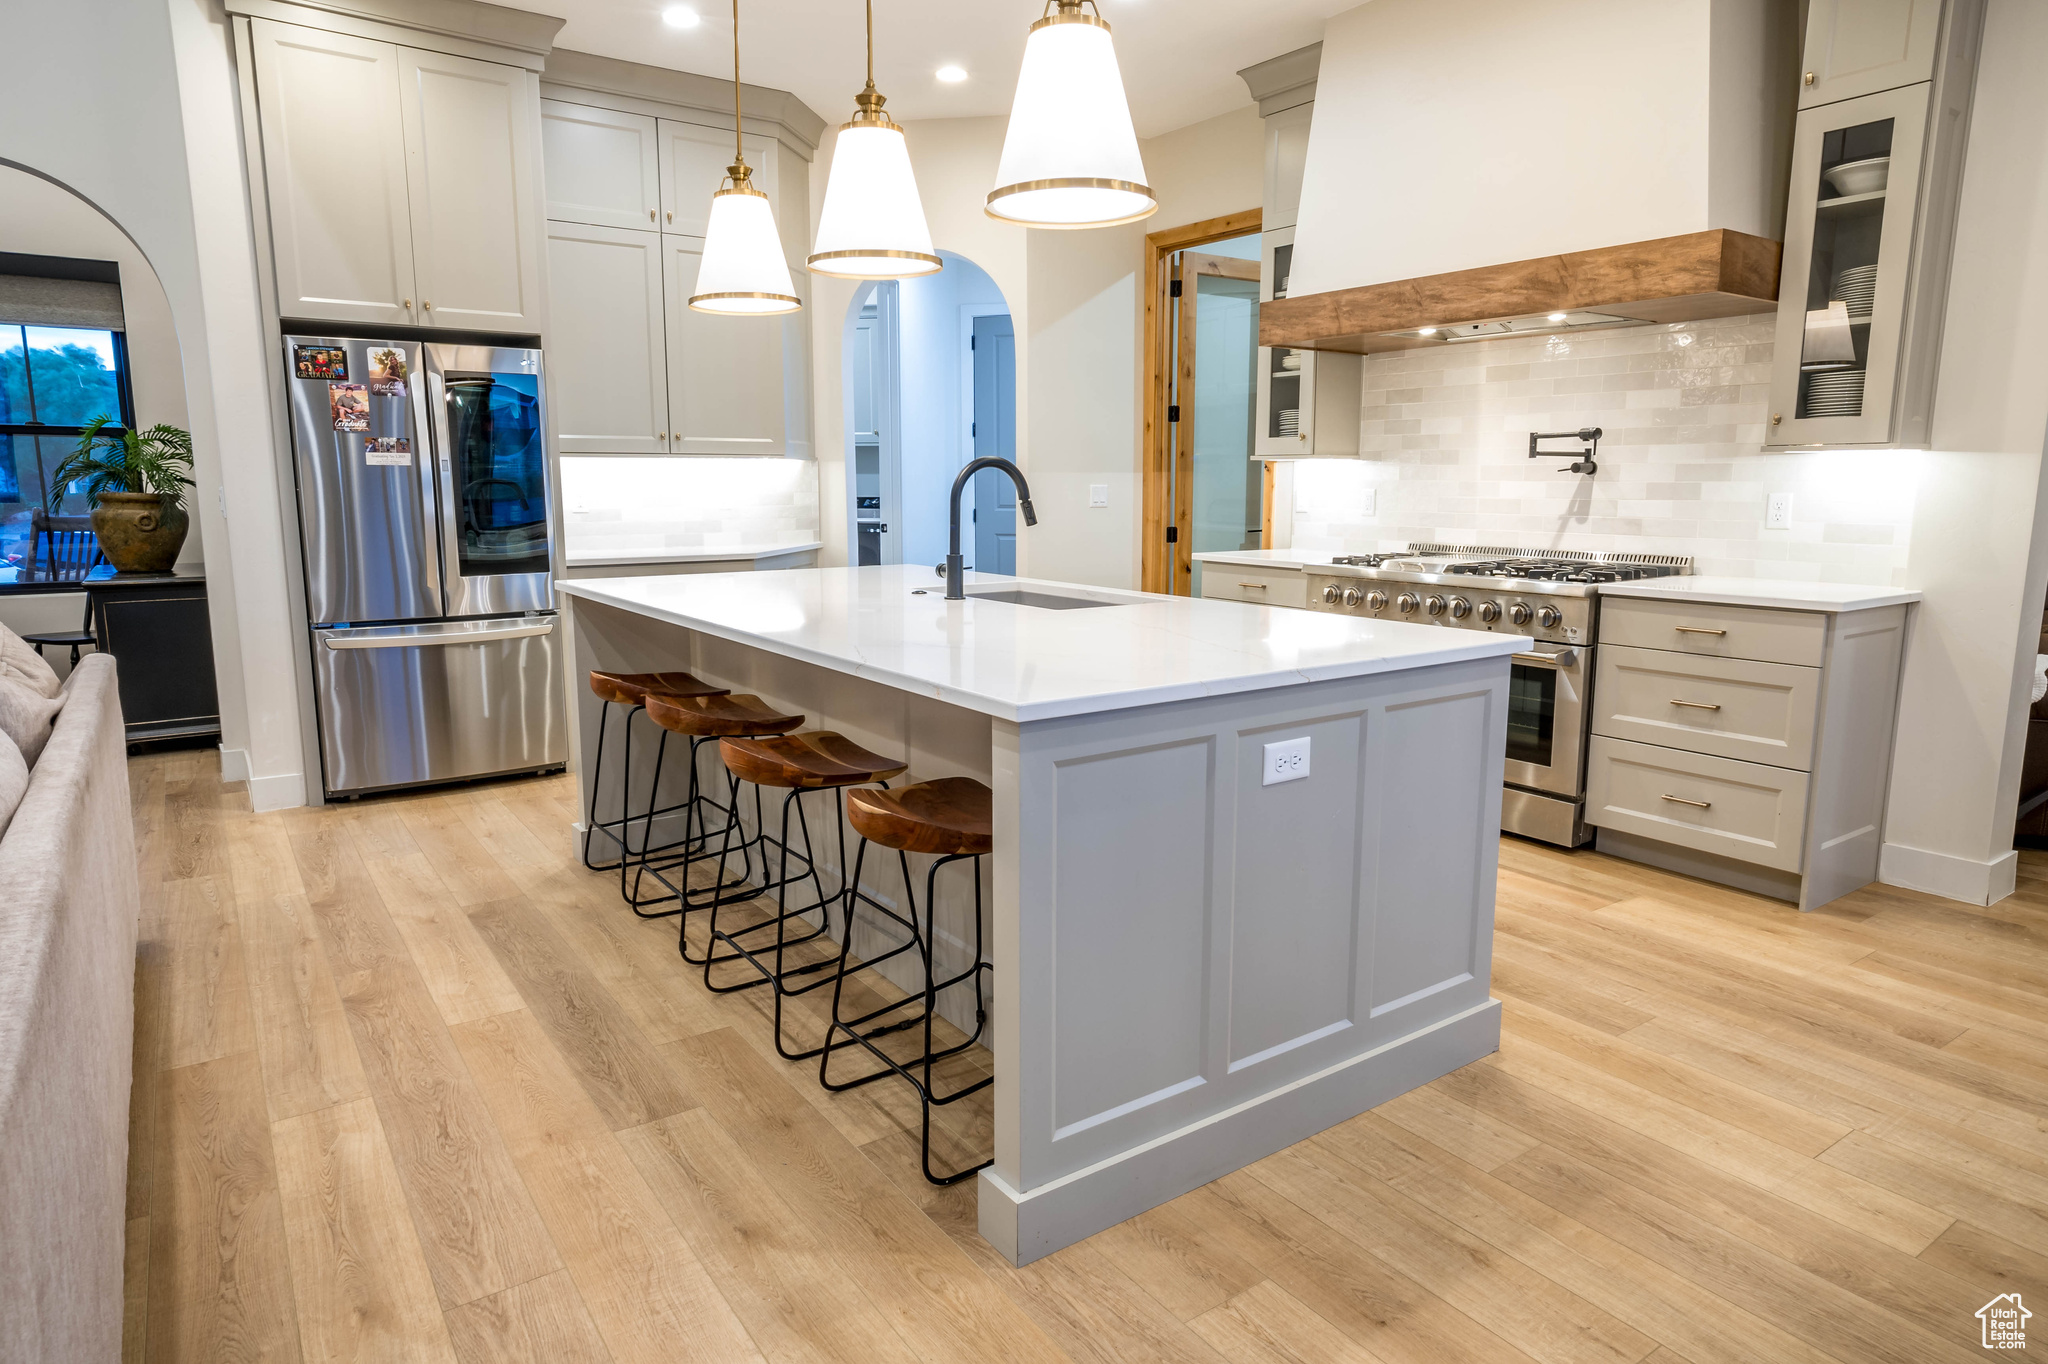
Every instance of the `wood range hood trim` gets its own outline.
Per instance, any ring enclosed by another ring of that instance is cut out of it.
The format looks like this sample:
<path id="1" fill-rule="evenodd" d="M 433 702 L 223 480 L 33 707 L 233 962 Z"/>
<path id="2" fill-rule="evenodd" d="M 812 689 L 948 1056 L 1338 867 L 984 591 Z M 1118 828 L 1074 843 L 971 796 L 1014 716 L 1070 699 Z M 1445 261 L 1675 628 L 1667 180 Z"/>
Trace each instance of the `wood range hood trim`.
<path id="1" fill-rule="evenodd" d="M 1361 354 L 1445 344 L 1466 344 L 1391 333 L 1560 312 L 1588 311 L 1620 315 L 1640 323 L 1672 323 L 1771 311 L 1777 307 L 1782 243 L 1727 229 L 1713 229 L 1683 235 L 1270 301 L 1260 306 L 1260 345 Z"/>

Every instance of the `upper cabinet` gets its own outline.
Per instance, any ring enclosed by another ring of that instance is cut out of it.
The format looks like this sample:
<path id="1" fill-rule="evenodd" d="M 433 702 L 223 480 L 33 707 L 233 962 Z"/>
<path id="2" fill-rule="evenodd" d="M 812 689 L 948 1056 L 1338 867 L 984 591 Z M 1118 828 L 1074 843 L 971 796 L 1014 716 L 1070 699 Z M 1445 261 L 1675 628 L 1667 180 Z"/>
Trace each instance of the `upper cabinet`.
<path id="1" fill-rule="evenodd" d="M 1928 439 L 1983 0 L 1816 0 L 1806 49 L 1815 89 L 1877 89 L 1802 108 L 1796 124 L 1773 362 L 1767 448 L 1923 445 Z"/>
<path id="2" fill-rule="evenodd" d="M 1264 117 L 1265 151 L 1262 226 L 1267 230 L 1294 227 L 1302 193 L 1313 103 L 1305 103 Z"/>
<path id="3" fill-rule="evenodd" d="M 1812 0 L 1808 15 L 1798 107 L 1804 109 L 1933 79 L 1941 26 L 1942 0 Z"/>
<path id="4" fill-rule="evenodd" d="M 442 326 L 531 333 L 540 327 L 540 226 L 535 189 L 535 83 L 524 69 L 258 18 L 250 21 L 256 103 L 280 316 L 296 319 Z"/>
<path id="5" fill-rule="evenodd" d="M 701 264 L 703 243 L 700 238 L 672 236 L 665 239 L 664 267 L 667 289 L 667 355 L 671 453 L 699 455 L 809 455 L 806 327 L 803 313 L 760 317 L 732 317 L 696 311 L 686 306 Z M 808 276 L 795 276 L 798 293 L 808 301 Z"/>
<path id="6" fill-rule="evenodd" d="M 400 108 L 400 49 L 394 45 L 259 19 L 253 23 L 253 49 L 261 106 L 260 130 L 280 311 L 286 317 L 386 324 L 417 322 L 405 139 Z"/>
<path id="7" fill-rule="evenodd" d="M 663 231 L 698 237 L 706 235 L 712 195 L 719 189 L 733 160 L 734 144 L 732 130 L 664 118 L 659 120 L 659 152 Z M 782 213 L 778 169 L 778 144 L 772 139 L 748 133 L 741 138 L 754 187 L 766 194 L 780 224 Z"/>
<path id="8" fill-rule="evenodd" d="M 655 232 L 660 227 L 661 190 L 656 117 L 546 99 L 541 104 L 549 220 Z"/>
<path id="9" fill-rule="evenodd" d="M 670 451 L 669 393 L 663 287 L 663 238 L 655 231 L 555 222 L 548 226 L 548 267 L 552 299 L 548 340 L 554 418 L 562 451 L 569 453 L 662 454 Z"/>

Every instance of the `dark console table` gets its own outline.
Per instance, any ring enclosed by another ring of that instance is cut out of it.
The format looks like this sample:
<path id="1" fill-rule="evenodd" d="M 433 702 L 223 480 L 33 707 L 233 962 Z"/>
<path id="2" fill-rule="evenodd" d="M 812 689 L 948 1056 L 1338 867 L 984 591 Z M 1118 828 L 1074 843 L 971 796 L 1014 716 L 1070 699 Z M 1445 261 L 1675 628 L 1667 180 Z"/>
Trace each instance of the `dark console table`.
<path id="1" fill-rule="evenodd" d="M 120 575 L 104 564 L 72 588 L 86 591 L 99 651 L 113 654 L 118 666 L 119 693 L 129 742 L 220 734 L 220 720 L 204 572 Z"/>

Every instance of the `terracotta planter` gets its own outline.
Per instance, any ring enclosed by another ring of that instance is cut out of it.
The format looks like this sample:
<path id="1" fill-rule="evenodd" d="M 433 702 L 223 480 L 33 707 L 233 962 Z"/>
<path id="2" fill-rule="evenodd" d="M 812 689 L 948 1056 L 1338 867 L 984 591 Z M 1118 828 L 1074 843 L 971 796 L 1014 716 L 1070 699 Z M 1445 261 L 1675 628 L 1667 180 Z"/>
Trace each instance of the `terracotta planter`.
<path id="1" fill-rule="evenodd" d="M 92 514 L 93 528 L 106 558 L 121 573 L 163 573 L 171 570 L 189 530 L 188 512 L 169 500 L 147 493 L 103 492 Z"/>

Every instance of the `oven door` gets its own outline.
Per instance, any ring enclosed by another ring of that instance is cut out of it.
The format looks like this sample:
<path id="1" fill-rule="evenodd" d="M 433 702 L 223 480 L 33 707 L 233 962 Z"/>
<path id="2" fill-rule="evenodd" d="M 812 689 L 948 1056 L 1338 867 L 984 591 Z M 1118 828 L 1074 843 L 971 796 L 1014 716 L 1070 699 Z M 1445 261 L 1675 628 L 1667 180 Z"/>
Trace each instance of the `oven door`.
<path id="1" fill-rule="evenodd" d="M 1529 651 L 1512 655 L 1508 713 L 1505 777 L 1506 783 L 1575 800 L 1583 794 L 1585 731 L 1592 672 L 1592 649 L 1538 643 Z"/>

